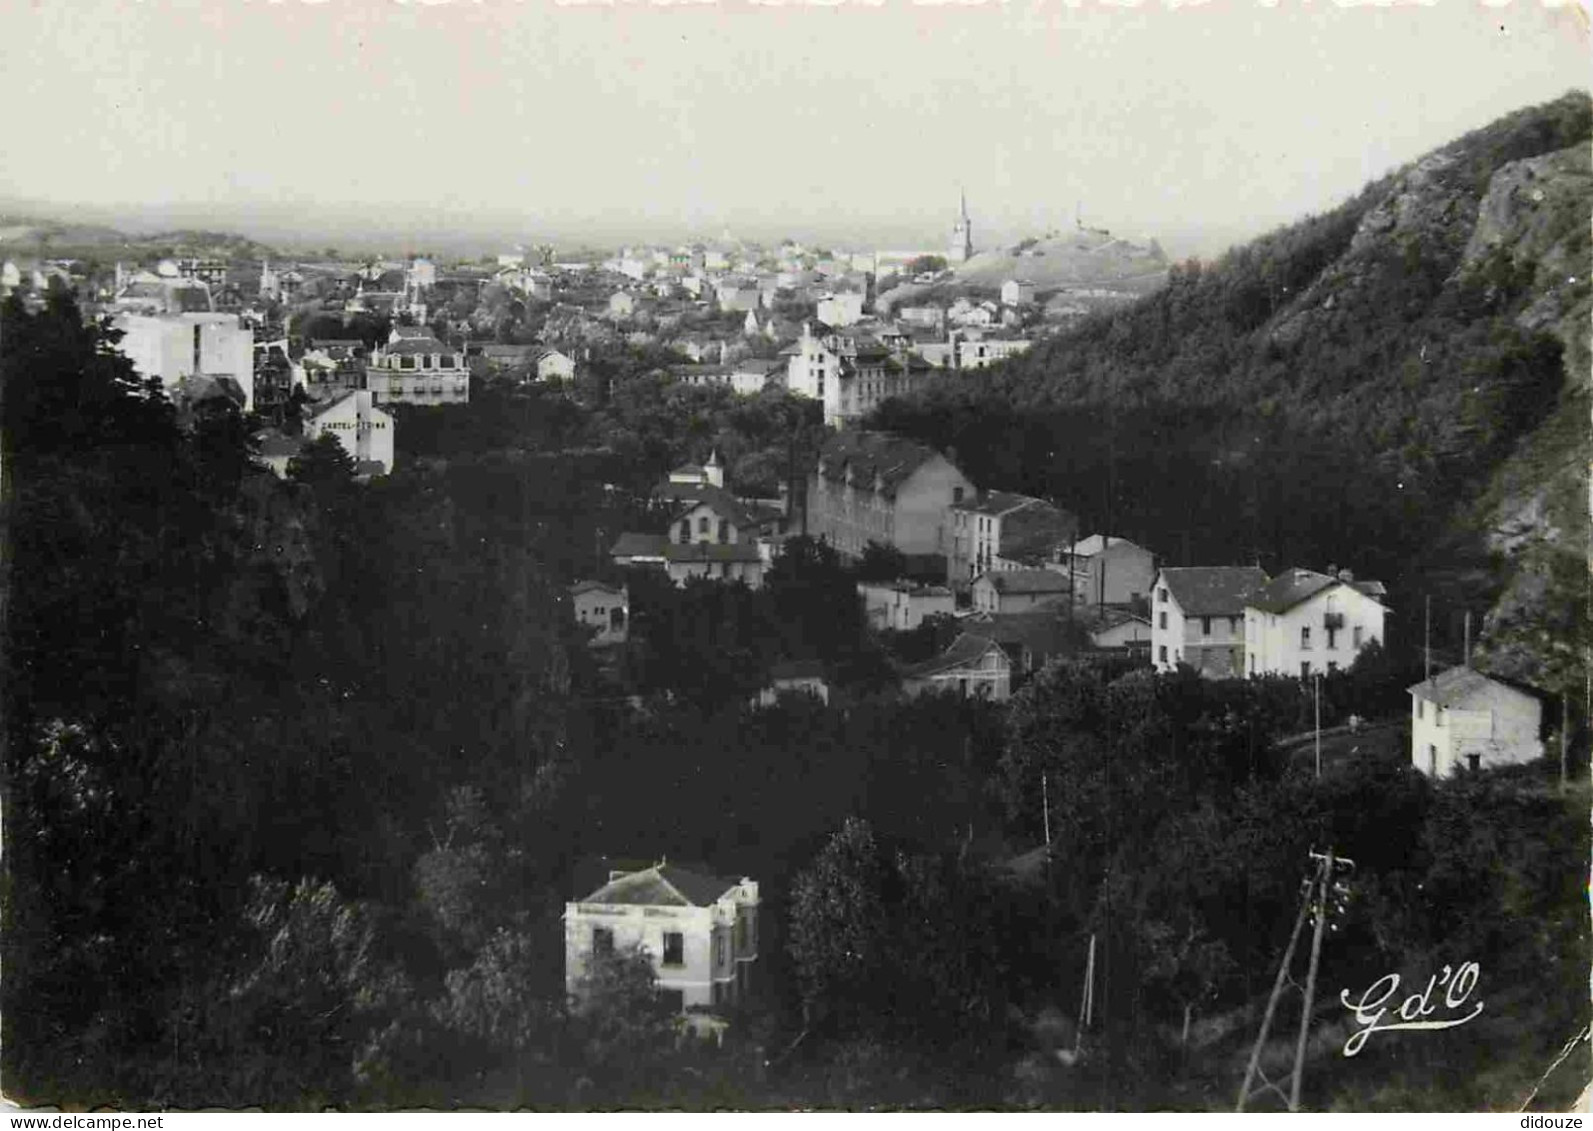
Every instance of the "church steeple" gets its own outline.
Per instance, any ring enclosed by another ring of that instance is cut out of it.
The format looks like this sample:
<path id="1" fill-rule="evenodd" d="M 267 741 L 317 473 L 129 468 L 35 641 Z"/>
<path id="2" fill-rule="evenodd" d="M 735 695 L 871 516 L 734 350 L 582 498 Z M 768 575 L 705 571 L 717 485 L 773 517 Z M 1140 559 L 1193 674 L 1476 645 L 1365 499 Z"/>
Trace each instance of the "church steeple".
<path id="1" fill-rule="evenodd" d="M 971 228 L 971 221 L 968 215 L 965 188 L 959 187 L 959 213 L 951 235 L 947 258 L 950 263 L 961 263 L 967 261 L 973 255 Z"/>

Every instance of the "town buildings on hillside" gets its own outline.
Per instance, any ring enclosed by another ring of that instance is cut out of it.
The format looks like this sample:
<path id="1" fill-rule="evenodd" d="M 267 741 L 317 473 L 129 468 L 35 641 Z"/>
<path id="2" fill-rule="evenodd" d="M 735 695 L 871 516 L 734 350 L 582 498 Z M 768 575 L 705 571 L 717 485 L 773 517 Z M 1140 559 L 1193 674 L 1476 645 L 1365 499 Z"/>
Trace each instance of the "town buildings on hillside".
<path id="1" fill-rule="evenodd" d="M 254 409 L 254 333 L 233 314 L 205 312 L 163 313 L 120 313 L 112 325 L 124 335 L 117 347 L 143 377 L 157 379 L 175 399 L 203 395 L 209 387 L 218 387 L 235 400 L 244 412 Z"/>

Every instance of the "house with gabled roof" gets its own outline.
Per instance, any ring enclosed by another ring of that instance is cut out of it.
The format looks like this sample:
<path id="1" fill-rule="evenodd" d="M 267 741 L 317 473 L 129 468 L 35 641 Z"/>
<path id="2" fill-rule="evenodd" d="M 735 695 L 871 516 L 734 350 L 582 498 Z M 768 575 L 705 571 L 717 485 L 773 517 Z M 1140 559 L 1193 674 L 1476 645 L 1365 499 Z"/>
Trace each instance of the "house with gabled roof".
<path id="1" fill-rule="evenodd" d="M 1532 761 L 1544 756 L 1542 699 L 1528 688 L 1460 665 L 1411 686 L 1411 762 L 1415 769 L 1433 778 L 1444 778 L 1462 769 L 1471 771 Z"/>
<path id="2" fill-rule="evenodd" d="M 1075 599 L 1082 603 L 1092 605 L 1132 605 L 1149 593 L 1156 574 L 1153 554 L 1149 550 L 1121 537 L 1094 534 L 1067 547 L 1061 556 L 1062 565 L 1073 570 Z"/>
<path id="3" fill-rule="evenodd" d="M 398 336 L 374 352 L 366 366 L 366 388 L 373 394 L 378 405 L 393 403 L 435 405 L 468 403 L 470 374 L 464 353 L 439 341 L 428 333 L 422 337 Z"/>
<path id="4" fill-rule="evenodd" d="M 1247 600 L 1244 625 L 1248 675 L 1294 675 L 1302 679 L 1351 667 L 1362 649 L 1384 638 L 1386 589 L 1380 582 L 1357 580 L 1349 570 L 1321 572 L 1293 567 L 1270 581 Z"/>
<path id="5" fill-rule="evenodd" d="M 682 1013 L 691 1010 L 726 1010 L 745 1000 L 751 990 L 752 970 L 758 956 L 758 884 L 749 878 L 731 879 L 661 861 L 642 869 L 609 869 L 607 880 L 567 905 L 564 915 L 566 990 L 575 996 L 595 956 L 639 948 L 653 963 L 659 991 Z"/>
<path id="6" fill-rule="evenodd" d="M 678 586 L 694 578 L 743 582 L 754 588 L 760 586 L 768 561 L 758 541 L 770 524 L 765 512 L 747 506 L 723 487 L 722 466 L 713 452 L 706 466 L 688 465 L 673 470 L 668 479 L 654 488 L 654 498 L 672 506 L 667 529 L 660 533 L 624 533 L 609 552 L 617 565 L 661 565 Z"/>
<path id="7" fill-rule="evenodd" d="M 927 661 L 906 667 L 901 671 L 902 689 L 910 698 L 924 693 L 954 690 L 964 697 L 987 698 L 994 701 L 1005 701 L 1010 698 L 1012 666 L 1007 653 L 989 636 L 968 632 L 958 636 L 944 653 Z"/>
<path id="8" fill-rule="evenodd" d="M 948 583 L 959 592 L 965 592 L 978 576 L 989 571 L 1007 571 L 1036 567 L 1057 561 L 1059 552 L 1071 545 L 1077 533 L 1077 518 L 1042 499 L 1010 492 L 989 491 L 953 504 L 948 515 L 951 544 L 948 559 Z"/>
<path id="9" fill-rule="evenodd" d="M 1246 606 L 1267 583 L 1267 575 L 1258 566 L 1222 566 L 1214 567 L 1165 567 L 1155 576 L 1151 606 L 1151 634 L 1152 662 L 1158 672 L 1172 672 L 1182 663 L 1211 678 L 1239 678 L 1245 674 Z"/>
<path id="10" fill-rule="evenodd" d="M 1015 613 L 1027 611 L 1059 599 L 1065 602 L 1070 597 L 1072 582 L 1064 573 L 1046 569 L 1019 569 L 1004 571 L 987 571 L 974 580 L 972 587 L 973 609 L 986 613 Z"/>

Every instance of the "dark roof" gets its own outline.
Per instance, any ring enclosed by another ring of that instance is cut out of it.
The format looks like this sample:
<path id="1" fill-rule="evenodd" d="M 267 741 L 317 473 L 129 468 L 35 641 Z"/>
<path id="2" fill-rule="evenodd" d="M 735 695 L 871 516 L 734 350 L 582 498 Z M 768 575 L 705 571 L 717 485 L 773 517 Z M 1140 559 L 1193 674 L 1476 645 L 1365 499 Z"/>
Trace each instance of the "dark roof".
<path id="1" fill-rule="evenodd" d="M 757 562 L 762 560 L 757 545 L 750 543 L 723 544 L 703 543 L 678 544 L 666 542 L 662 554 L 668 562 L 690 563 L 695 562 Z"/>
<path id="2" fill-rule="evenodd" d="M 1467 702 L 1476 694 L 1491 685 L 1503 686 L 1541 701 L 1542 693 L 1513 681 L 1491 676 L 1466 666 L 1459 666 L 1449 669 L 1432 678 L 1410 686 L 1407 690 L 1418 697 L 1443 707 L 1449 707 Z"/>
<path id="3" fill-rule="evenodd" d="M 885 497 L 893 498 L 898 487 L 924 465 L 940 455 L 932 449 L 891 433 L 854 430 L 846 430 L 833 435 L 824 445 L 820 458 L 824 476 L 832 481 L 844 482 L 848 465 L 852 470 L 855 482 L 870 487 L 877 473 L 882 480 Z"/>
<path id="4" fill-rule="evenodd" d="M 730 521 L 740 529 L 754 525 L 755 521 L 744 505 L 725 489 L 708 483 L 698 484 L 662 483 L 654 491 L 655 497 L 676 502 L 683 509 L 677 510 L 676 517 L 695 506 L 705 504 L 711 507 L 722 517 Z"/>
<path id="5" fill-rule="evenodd" d="M 392 342 L 385 348 L 385 352 L 391 355 L 454 354 L 456 351 L 431 337 L 425 338 L 402 338 Z"/>
<path id="6" fill-rule="evenodd" d="M 1270 581 L 1249 601 L 1248 605 L 1273 614 L 1281 613 L 1322 592 L 1342 583 L 1375 600 L 1384 590 L 1380 583 L 1345 581 L 1336 576 L 1300 568 L 1292 568 Z M 1376 586 L 1375 592 L 1368 589 Z"/>
<path id="7" fill-rule="evenodd" d="M 1025 569 L 1010 571 L 991 571 L 982 575 L 1000 594 L 1066 593 L 1072 586 L 1072 579 L 1064 572 L 1042 569 Z"/>
<path id="8" fill-rule="evenodd" d="M 1043 611 L 1027 611 L 1020 613 L 995 614 L 985 613 L 970 618 L 967 622 L 971 629 L 989 637 L 1005 648 L 1012 645 L 1022 645 L 1037 653 L 1050 654 L 1063 650 L 1067 642 L 1066 620 L 1054 608 Z"/>
<path id="9" fill-rule="evenodd" d="M 1186 616 L 1240 616 L 1247 604 L 1267 584 L 1267 577 L 1260 567 L 1184 567 L 1164 568 L 1159 575 Z"/>
<path id="10" fill-rule="evenodd" d="M 825 675 L 823 663 L 817 660 L 788 660 L 774 663 L 770 670 L 770 681 L 821 678 Z"/>
<path id="11" fill-rule="evenodd" d="M 667 540 L 667 536 L 663 534 L 649 533 L 625 532 L 620 535 L 610 550 L 610 555 L 616 557 L 662 557 Z"/>
<path id="12" fill-rule="evenodd" d="M 1034 499 L 1024 506 L 1004 516 L 1001 529 L 1000 557 L 1011 559 L 1032 559 L 1048 557 L 1059 547 L 1065 545 L 1076 534 L 1078 523 L 1075 516 L 1042 500 Z"/>
<path id="13" fill-rule="evenodd" d="M 1001 491 L 990 491 L 979 494 L 978 499 L 955 505 L 955 509 L 983 515 L 1000 516 L 1039 501 L 1024 495 Z"/>
<path id="14" fill-rule="evenodd" d="M 259 452 L 262 457 L 294 456 L 302 449 L 304 442 L 302 437 L 288 436 L 276 431 L 267 431 L 259 435 Z"/>
<path id="15" fill-rule="evenodd" d="M 964 633 L 957 637 L 946 651 L 937 657 L 905 668 L 902 674 L 909 678 L 929 676 L 973 664 L 993 648 L 1000 650 L 999 645 L 988 636 Z"/>
<path id="16" fill-rule="evenodd" d="M 618 905 L 710 906 L 737 885 L 737 881 L 716 877 L 665 862 L 640 871 L 617 876 L 578 902 Z"/>
<path id="17" fill-rule="evenodd" d="M 596 580 L 589 579 L 580 581 L 569 586 L 568 591 L 573 596 L 578 596 L 588 592 L 599 591 L 607 593 L 624 593 L 623 586 L 610 585 Z"/>

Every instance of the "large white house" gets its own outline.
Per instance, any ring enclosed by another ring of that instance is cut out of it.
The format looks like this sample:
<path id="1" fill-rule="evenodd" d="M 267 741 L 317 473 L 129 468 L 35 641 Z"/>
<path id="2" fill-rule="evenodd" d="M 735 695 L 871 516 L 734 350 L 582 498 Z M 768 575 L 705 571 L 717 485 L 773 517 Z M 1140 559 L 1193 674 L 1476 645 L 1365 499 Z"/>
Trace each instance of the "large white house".
<path id="1" fill-rule="evenodd" d="M 1380 581 L 1357 581 L 1348 570 L 1328 574 L 1294 567 L 1271 580 L 1245 603 L 1243 640 L 1248 675 L 1292 675 L 1303 679 L 1351 667 L 1362 648 L 1383 639 L 1386 608 L 1379 599 L 1387 593 Z"/>
<path id="2" fill-rule="evenodd" d="M 825 425 L 839 428 L 862 417 L 884 400 L 912 392 L 932 373 L 932 366 L 914 353 L 893 350 L 868 336 L 815 332 L 812 326 L 804 323 L 801 338 L 788 350 L 786 388 L 794 395 L 822 401 Z"/>
<path id="3" fill-rule="evenodd" d="M 750 879 L 724 879 L 664 862 L 636 871 L 610 871 L 606 882 L 579 900 L 568 903 L 564 914 L 566 990 L 575 996 L 594 956 L 638 947 L 649 956 L 656 972 L 658 989 L 682 1012 L 693 1007 L 726 1008 L 746 998 L 758 952 L 758 884 Z"/>
<path id="4" fill-rule="evenodd" d="M 413 337 L 396 334 L 386 346 L 375 351 L 366 370 L 366 388 L 373 393 L 377 404 L 400 403 L 426 405 L 463 404 L 469 401 L 469 373 L 464 354 L 428 336 Z"/>
<path id="5" fill-rule="evenodd" d="M 1463 665 L 1411 686 L 1411 760 L 1414 768 L 1430 777 L 1443 778 L 1461 768 L 1473 770 L 1532 761 L 1545 754 L 1541 739 L 1542 703 L 1537 697 Z"/>
<path id="6" fill-rule="evenodd" d="M 1183 663 L 1205 676 L 1213 678 L 1239 678 L 1244 672 L 1246 606 L 1267 583 L 1267 576 L 1259 567 L 1174 567 L 1161 569 L 1155 578 L 1151 606 L 1151 635 L 1152 661 L 1157 672 L 1170 673 Z"/>
<path id="7" fill-rule="evenodd" d="M 180 393 L 188 381 L 206 377 L 235 383 L 244 400 L 241 406 L 246 412 L 254 408 L 254 337 L 252 329 L 242 325 L 236 314 L 191 312 L 151 314 L 121 314 L 112 325 L 124 334 L 117 347 L 143 377 L 159 379 L 167 392 Z"/>

